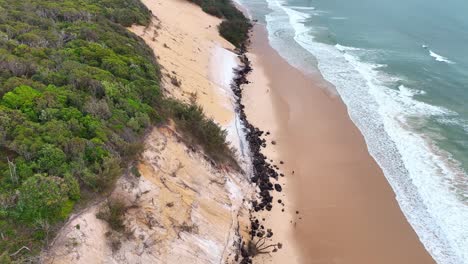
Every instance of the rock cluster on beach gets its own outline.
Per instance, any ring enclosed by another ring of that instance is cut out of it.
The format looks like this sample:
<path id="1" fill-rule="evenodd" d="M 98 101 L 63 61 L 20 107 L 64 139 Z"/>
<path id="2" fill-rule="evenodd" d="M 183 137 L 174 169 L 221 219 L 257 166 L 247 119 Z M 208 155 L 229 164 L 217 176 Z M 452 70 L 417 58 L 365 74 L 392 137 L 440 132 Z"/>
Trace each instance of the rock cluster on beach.
<path id="1" fill-rule="evenodd" d="M 270 164 L 267 159 L 266 156 L 261 153 L 261 148 L 266 146 L 266 140 L 261 138 L 265 133 L 248 122 L 244 109 L 245 108 L 241 101 L 242 97 L 242 85 L 249 83 L 246 76 L 252 69 L 250 65 L 250 62 L 245 54 L 239 55 L 239 57 L 243 66 L 237 70 L 232 86 L 233 92 L 237 96 L 238 112 L 246 130 L 246 138 L 249 143 L 250 150 L 252 155 L 253 173 L 251 180 L 254 183 L 259 187 L 260 191 L 259 194 L 261 199 L 252 201 L 253 209 L 257 212 L 265 209 L 269 211 L 272 209 L 273 198 L 271 194 L 271 191 L 275 190 L 281 193 L 282 189 L 281 185 L 272 183 L 272 179 L 277 180 L 279 175 L 277 171 L 278 167 Z"/>
<path id="2" fill-rule="evenodd" d="M 277 172 L 279 167 L 270 163 L 265 155 L 261 154 L 261 148 L 266 147 L 267 141 L 261 136 L 265 135 L 268 136 L 271 132 L 265 132 L 252 125 L 247 119 L 245 112 L 245 107 L 242 103 L 242 85 L 248 84 L 247 75 L 252 71 L 251 64 L 248 58 L 245 54 L 245 49 L 241 49 L 239 57 L 242 65 L 236 71 L 236 76 L 231 84 L 232 92 L 236 95 L 237 111 L 245 128 L 246 138 L 249 144 L 253 168 L 251 180 L 259 188 L 258 199 L 251 201 L 253 211 L 258 212 L 264 210 L 271 211 L 273 206 L 273 197 L 270 192 L 274 191 L 281 192 L 283 187 L 280 184 L 272 182 L 278 180 L 278 176 L 285 176 Z M 240 263 L 252 263 L 251 257 L 257 254 L 259 249 L 254 246 L 253 240 L 257 238 L 258 240 L 272 237 L 273 233 L 271 229 L 266 229 L 254 215 L 250 219 L 250 232 L 251 240 L 248 245 L 240 248 L 242 258 Z M 276 141 L 272 141 L 272 144 L 276 144 Z M 275 247 L 274 251 L 278 250 Z M 280 204 L 284 205 L 281 201 Z"/>

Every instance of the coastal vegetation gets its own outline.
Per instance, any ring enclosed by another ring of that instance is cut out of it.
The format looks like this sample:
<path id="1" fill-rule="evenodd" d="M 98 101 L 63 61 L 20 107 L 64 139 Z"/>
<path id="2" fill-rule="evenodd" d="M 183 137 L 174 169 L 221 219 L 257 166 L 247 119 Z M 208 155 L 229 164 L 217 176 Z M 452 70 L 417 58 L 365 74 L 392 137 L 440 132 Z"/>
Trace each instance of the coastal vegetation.
<path id="1" fill-rule="evenodd" d="M 110 190 L 118 177 L 138 155 L 142 149 L 142 138 L 149 127 L 171 118 L 175 120 L 177 126 L 194 144 L 201 145 L 207 154 L 217 163 L 232 159 L 232 153 L 226 142 L 225 133 L 214 121 L 205 117 L 201 108 L 195 105 L 188 105 L 164 98 L 159 87 L 160 74 L 152 50 L 145 45 L 143 41 L 124 28 L 133 24 L 148 25 L 152 15 L 139 0 L 28 0 L 24 1 L 0 0 L 0 257 L 23 261 L 36 254 L 54 233 L 58 224 L 69 216 L 75 206 Z M 117 219 L 113 213 L 109 219 Z"/>
<path id="2" fill-rule="evenodd" d="M 177 101 L 168 99 L 164 103 L 166 107 L 163 107 L 165 115 L 170 117 L 177 123 L 177 128 L 187 136 L 186 139 L 188 144 L 200 145 L 208 156 L 216 162 L 224 162 L 229 164 L 235 168 L 237 168 L 237 164 L 234 158 L 234 151 L 226 141 L 226 131 L 222 129 L 211 119 L 205 116 L 201 107 L 192 103 L 193 104 L 184 104 Z"/>
<path id="3" fill-rule="evenodd" d="M 249 38 L 248 34 L 251 27 L 250 21 L 246 18 L 242 12 L 237 9 L 231 0 L 189 0 L 200 6 L 204 12 L 223 19 L 222 23 L 219 26 L 219 34 L 238 48 L 242 48 L 242 47 Z"/>
<path id="4" fill-rule="evenodd" d="M 97 214 L 96 217 L 107 222 L 111 228 L 111 229 L 115 231 L 120 232 L 124 229 L 124 215 L 126 210 L 126 206 L 123 201 L 116 198 L 112 198 L 107 200 L 103 207 Z"/>

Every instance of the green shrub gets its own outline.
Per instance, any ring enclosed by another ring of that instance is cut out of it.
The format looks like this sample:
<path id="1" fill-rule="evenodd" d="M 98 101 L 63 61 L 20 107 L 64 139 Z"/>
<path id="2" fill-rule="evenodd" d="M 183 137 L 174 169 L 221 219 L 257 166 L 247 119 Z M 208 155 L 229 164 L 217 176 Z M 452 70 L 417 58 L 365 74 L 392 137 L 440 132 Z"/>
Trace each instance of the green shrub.
<path id="1" fill-rule="evenodd" d="M 49 144 L 45 144 L 38 153 L 37 165 L 39 166 L 39 170 L 45 172 L 56 175 L 64 170 L 61 166 L 65 163 L 66 157 L 65 153 L 60 149 L 54 146 Z"/>
<path id="2" fill-rule="evenodd" d="M 0 256 L 0 264 L 11 264 L 12 262 L 10 257 L 8 253 L 9 252 L 3 252 Z"/>
<path id="3" fill-rule="evenodd" d="M 52 220 L 56 220 L 68 199 L 68 188 L 63 179 L 58 177 L 39 175 L 35 175 L 23 182 L 19 190 L 19 199 L 17 207 L 19 218 L 27 223 L 33 223 L 37 220 L 41 219 Z"/>
<path id="4" fill-rule="evenodd" d="M 131 172 L 134 176 L 138 178 L 141 177 L 141 174 L 137 167 L 138 166 L 132 166 L 131 168 Z"/>
<path id="5" fill-rule="evenodd" d="M 176 122 L 177 128 L 187 137 L 185 137 L 190 143 L 200 145 L 208 156 L 210 156 L 215 162 L 226 162 L 237 166 L 235 161 L 233 152 L 226 140 L 226 136 L 227 132 L 223 129 L 211 119 L 205 116 L 201 107 L 194 104 L 186 104 L 169 100 L 166 104 L 166 108 L 168 112 L 168 116 L 172 118 Z"/>
<path id="6" fill-rule="evenodd" d="M 115 157 L 116 158 L 105 158 L 102 165 L 99 170 L 99 176 L 97 179 L 96 186 L 99 191 L 104 191 L 108 189 L 113 186 L 117 178 L 121 174 L 120 161 L 119 159 Z"/>
<path id="7" fill-rule="evenodd" d="M 223 19 L 223 21 L 219 27 L 220 35 L 237 47 L 240 48 L 247 40 L 249 38 L 248 33 L 252 25 L 250 23 L 248 19 L 244 16 L 242 12 L 237 9 L 231 0 L 188 0 L 200 6 L 204 12 Z"/>
<path id="8" fill-rule="evenodd" d="M 125 227 L 124 224 L 124 215 L 126 211 L 126 207 L 123 201 L 116 199 L 109 199 L 97 214 L 96 217 L 107 222 L 112 230 L 119 232 L 123 231 Z"/>
<path id="9" fill-rule="evenodd" d="M 61 209 L 59 214 L 58 219 L 62 220 L 66 220 L 73 210 L 75 203 L 75 202 L 71 200 L 67 200 L 63 205 Z"/>
<path id="10" fill-rule="evenodd" d="M 76 178 L 73 177 L 70 173 L 66 173 L 64 177 L 65 184 L 67 185 L 68 191 L 68 196 L 71 200 L 76 201 L 80 199 L 80 187 L 78 182 Z"/>
<path id="11" fill-rule="evenodd" d="M 241 20 L 235 19 L 237 20 L 225 20 L 220 24 L 219 29 L 220 35 L 233 44 L 237 47 L 240 47 L 248 38 L 248 33 L 250 29 L 251 25 L 246 21 L 245 20 Z"/>

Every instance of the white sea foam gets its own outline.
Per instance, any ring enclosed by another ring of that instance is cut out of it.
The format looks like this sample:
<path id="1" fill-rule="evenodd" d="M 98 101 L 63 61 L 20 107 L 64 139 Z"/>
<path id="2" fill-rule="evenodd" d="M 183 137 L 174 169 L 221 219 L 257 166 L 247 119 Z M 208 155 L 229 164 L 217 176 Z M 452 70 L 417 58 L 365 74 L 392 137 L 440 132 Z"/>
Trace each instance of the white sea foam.
<path id="1" fill-rule="evenodd" d="M 311 7 L 295 6 L 290 6 L 290 8 L 297 10 L 314 10 L 316 9 L 315 7 Z"/>
<path id="2" fill-rule="evenodd" d="M 247 17 L 251 20 L 253 20 L 253 17 L 249 9 L 248 8 L 244 8 L 242 11 L 247 13 Z M 244 5 L 243 0 L 233 0 L 233 2 L 237 5 L 241 7 L 245 7 L 245 3 Z"/>
<path id="3" fill-rule="evenodd" d="M 363 50 L 355 47 L 349 47 L 338 44 L 336 44 L 335 47 L 339 50 L 344 52 L 347 51 L 356 51 Z"/>
<path id="4" fill-rule="evenodd" d="M 330 17 L 330 19 L 337 20 L 346 20 L 349 18 L 345 17 Z"/>
<path id="5" fill-rule="evenodd" d="M 425 246 L 439 264 L 451 264 L 468 263 L 468 207 L 466 203 L 467 190 L 462 188 L 467 185 L 467 175 L 451 157 L 449 153 L 437 148 L 430 138 L 413 130 L 413 121 L 423 122 L 429 118 L 442 118 L 455 114 L 445 109 L 417 101 L 414 96 L 425 92 L 400 85 L 398 90 L 388 88 L 386 84 L 395 82 L 398 78 L 384 74 L 381 69 L 386 66 L 362 62 L 358 56 L 366 50 L 339 45 L 333 46 L 315 42 L 304 22 L 310 15 L 287 7 L 277 0 L 268 0 L 269 6 L 274 12 L 267 16 L 268 28 L 274 48 L 283 50 L 288 46 L 280 47 L 281 41 L 275 40 L 278 36 L 277 31 L 287 31 L 292 26 L 294 40 L 317 58 L 319 68 L 325 79 L 334 84 L 347 106 L 350 117 L 364 135 L 369 151 L 383 170 L 396 195 L 397 200 L 403 212 Z M 288 24 L 283 23 L 287 14 Z M 284 51 L 279 53 L 288 58 Z"/>
<path id="6" fill-rule="evenodd" d="M 447 58 L 436 53 L 431 50 L 429 50 L 429 53 L 431 57 L 435 58 L 436 61 L 443 62 L 450 64 L 454 64 L 455 63 L 451 61 Z"/>
<path id="7" fill-rule="evenodd" d="M 426 92 L 422 90 L 411 89 L 403 85 L 401 85 L 398 87 L 401 94 L 401 95 L 409 97 L 412 97 L 416 95 L 422 95 L 426 94 Z"/>
<path id="8" fill-rule="evenodd" d="M 450 125 L 455 127 L 459 127 L 462 128 L 468 135 L 468 121 L 465 119 L 460 118 L 459 115 L 455 115 L 447 118 L 441 118 L 437 119 L 437 121 L 443 124 Z M 466 198 L 468 202 L 468 193 L 466 193 Z M 464 146 L 468 147 L 468 144 Z"/>

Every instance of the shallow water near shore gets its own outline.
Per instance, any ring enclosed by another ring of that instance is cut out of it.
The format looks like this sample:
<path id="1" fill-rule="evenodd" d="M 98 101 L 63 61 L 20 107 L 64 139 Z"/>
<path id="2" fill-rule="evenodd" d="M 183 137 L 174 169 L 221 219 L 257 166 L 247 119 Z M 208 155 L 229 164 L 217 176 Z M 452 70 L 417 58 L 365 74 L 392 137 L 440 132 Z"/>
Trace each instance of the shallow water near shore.
<path id="1" fill-rule="evenodd" d="M 466 173 L 468 166 L 468 111 L 464 102 L 468 101 L 468 94 L 466 90 L 468 62 L 463 46 L 466 41 L 468 22 L 460 13 L 464 3 L 451 3 L 439 8 L 433 3 L 421 3 L 421 11 L 416 14 L 398 3 L 365 1 L 358 6 L 354 3 L 321 1 L 270 1 L 256 0 L 242 2 L 253 18 L 266 25 L 270 44 L 291 64 L 311 76 L 321 75 L 332 84 L 330 91 L 338 93 L 346 105 L 348 113 L 363 135 L 370 153 L 382 169 L 395 194 L 400 207 L 425 247 L 439 263 L 468 263 L 468 227 L 466 223 L 468 216 L 468 178 Z M 406 12 L 412 12 L 413 20 L 398 21 L 398 17 L 406 17 Z M 387 23 L 378 17 L 386 18 Z M 433 21 L 441 21 L 437 25 Z"/>
<path id="2" fill-rule="evenodd" d="M 256 58 L 252 66 L 254 74 L 259 68 L 266 75 L 267 82 L 258 82 L 258 74 L 251 79 L 252 83 L 245 87 L 246 109 L 247 118 L 264 130 L 274 129 L 266 141 L 275 140 L 276 153 L 266 155 L 276 161 L 284 161 L 279 167 L 285 175 L 286 185 L 282 194 L 274 196 L 273 200 L 287 198 L 284 214 L 276 204 L 271 213 L 266 213 L 266 226 L 274 226 L 274 239 L 290 246 L 292 242 L 299 250 L 300 256 L 294 254 L 294 248 L 286 247 L 272 255 L 271 263 L 335 263 L 433 263 L 432 259 L 420 242 L 398 206 L 393 193 L 380 168 L 369 154 L 363 138 L 356 126 L 352 123 L 340 98 L 324 88 L 328 84 L 317 76 L 307 75 L 291 66 L 268 44 L 267 33 L 262 24 L 254 27 L 251 49 Z M 270 98 L 273 110 L 265 104 L 265 98 Z M 260 259 L 259 263 L 266 263 Z"/>

